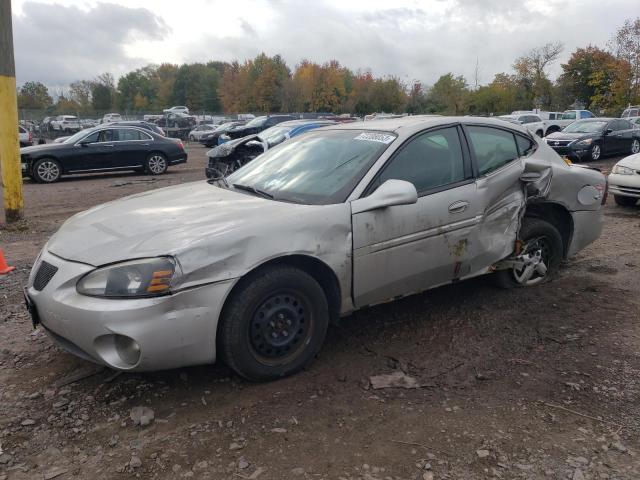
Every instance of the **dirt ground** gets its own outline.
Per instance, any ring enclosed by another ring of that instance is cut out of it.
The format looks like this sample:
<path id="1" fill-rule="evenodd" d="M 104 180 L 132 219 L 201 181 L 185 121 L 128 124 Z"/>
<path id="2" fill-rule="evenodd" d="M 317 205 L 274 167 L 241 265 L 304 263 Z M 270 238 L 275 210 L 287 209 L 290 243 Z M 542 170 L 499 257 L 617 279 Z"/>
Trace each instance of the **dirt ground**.
<path id="1" fill-rule="evenodd" d="M 58 350 L 41 330 L 32 330 L 20 293 L 34 258 L 52 233 L 71 214 L 123 195 L 204 178 L 205 148 L 191 144 L 189 162 L 158 178 L 127 174 L 67 178 L 54 186 L 25 182 L 26 221 L 10 228 L 0 226 L 0 246 L 17 270 L 0 278 L 0 479 L 109 479 L 113 478 L 204 479 L 530 479 L 640 479 L 640 257 L 640 208 L 620 208 L 610 199 L 605 209 L 606 225 L 600 240 L 566 263 L 555 281 L 535 288 L 513 291 L 498 290 L 483 277 L 356 313 L 331 326 L 323 351 L 309 369 L 291 378 L 264 384 L 245 383 L 221 364 L 148 374 L 113 374 Z M 372 389 L 370 376 L 403 371 L 419 380 L 421 389 Z M 148 427 L 135 426 L 129 411 L 138 405 L 152 408 L 156 418 Z M 63 386 L 69 375 L 85 371 L 94 375 Z M 607 159 L 598 166 L 610 167 L 615 160 Z"/>

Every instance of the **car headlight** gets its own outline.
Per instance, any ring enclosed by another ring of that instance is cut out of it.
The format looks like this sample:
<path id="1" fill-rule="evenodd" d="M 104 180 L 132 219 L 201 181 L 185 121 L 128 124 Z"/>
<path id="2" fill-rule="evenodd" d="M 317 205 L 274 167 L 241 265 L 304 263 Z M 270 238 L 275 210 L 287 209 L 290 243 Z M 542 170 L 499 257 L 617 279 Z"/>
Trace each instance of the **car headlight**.
<path id="1" fill-rule="evenodd" d="M 623 166 L 619 165 L 615 165 L 612 169 L 612 173 L 616 174 L 625 175 L 632 175 L 636 172 L 634 170 L 628 167 Z"/>
<path id="2" fill-rule="evenodd" d="M 574 145 L 580 147 L 586 147 L 591 145 L 593 140 L 590 138 L 582 140 L 576 142 Z"/>
<path id="3" fill-rule="evenodd" d="M 84 295 L 114 298 L 129 297 L 150 297 L 168 294 L 180 273 L 179 267 L 174 259 L 170 257 L 159 257 L 124 262 L 96 269 L 82 277 L 76 285 L 77 292 Z"/>

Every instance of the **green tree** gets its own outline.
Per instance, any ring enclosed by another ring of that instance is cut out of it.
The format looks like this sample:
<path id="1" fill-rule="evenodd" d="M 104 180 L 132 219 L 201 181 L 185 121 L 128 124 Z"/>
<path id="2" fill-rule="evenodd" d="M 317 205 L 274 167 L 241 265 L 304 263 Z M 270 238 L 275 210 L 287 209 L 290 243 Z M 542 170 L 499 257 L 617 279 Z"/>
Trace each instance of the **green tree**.
<path id="1" fill-rule="evenodd" d="M 451 72 L 441 76 L 431 88 L 428 94 L 428 99 L 432 102 L 435 107 L 437 112 L 452 115 L 460 115 L 465 111 L 468 92 L 469 92 L 467 82 L 463 76 L 459 76 L 455 77 Z"/>
<path id="2" fill-rule="evenodd" d="M 92 105 L 95 110 L 111 110 L 116 103 L 116 95 L 115 82 L 113 76 L 109 73 L 104 73 L 93 79 L 91 89 Z"/>
<path id="3" fill-rule="evenodd" d="M 18 90 L 18 108 L 31 109 L 44 109 L 50 107 L 53 103 L 52 97 L 49 94 L 48 88 L 40 82 L 30 81 L 22 85 Z"/>
<path id="4" fill-rule="evenodd" d="M 84 80 L 77 80 L 79 81 L 72 82 L 69 87 L 69 100 L 75 102 L 78 106 L 80 111 L 85 112 L 89 111 L 91 105 L 91 101 L 92 85 L 90 81 Z"/>

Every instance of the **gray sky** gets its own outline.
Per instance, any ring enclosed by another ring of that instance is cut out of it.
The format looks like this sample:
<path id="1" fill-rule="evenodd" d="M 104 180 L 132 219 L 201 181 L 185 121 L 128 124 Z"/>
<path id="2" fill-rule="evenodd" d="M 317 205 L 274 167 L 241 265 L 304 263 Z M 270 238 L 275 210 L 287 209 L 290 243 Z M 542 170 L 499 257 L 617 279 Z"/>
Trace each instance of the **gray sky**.
<path id="1" fill-rule="evenodd" d="M 395 75 L 407 82 L 417 79 L 431 85 L 441 75 L 450 71 L 465 76 L 471 84 L 477 58 L 481 84 L 490 83 L 495 73 L 510 71 L 514 58 L 532 48 L 550 41 L 562 41 L 565 45 L 563 61 L 577 48 L 591 44 L 604 47 L 613 33 L 625 20 L 639 15 L 637 0 L 313 0 L 152 0 L 12 0 L 17 82 L 37 80 L 53 87 L 62 86 L 79 79 L 90 79 L 103 72 L 111 72 L 116 76 L 149 63 L 174 63 L 215 60 L 245 60 L 263 51 L 269 55 L 281 53 L 291 68 L 304 58 L 318 62 L 336 59 L 353 70 L 370 68 L 374 75 Z M 560 70 L 559 63 L 549 70 L 554 77 Z"/>

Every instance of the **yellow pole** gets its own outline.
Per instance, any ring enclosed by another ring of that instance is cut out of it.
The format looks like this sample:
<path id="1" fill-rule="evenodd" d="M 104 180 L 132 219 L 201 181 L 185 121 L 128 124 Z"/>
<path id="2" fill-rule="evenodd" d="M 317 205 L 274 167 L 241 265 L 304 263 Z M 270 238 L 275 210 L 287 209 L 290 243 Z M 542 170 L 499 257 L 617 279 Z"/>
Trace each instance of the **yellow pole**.
<path id="1" fill-rule="evenodd" d="M 17 95 L 16 90 L 15 69 L 13 47 L 11 7 L 11 0 L 0 0 L 0 164 L 3 192 L 3 204 L 7 223 L 18 221 L 23 217 L 23 203 L 22 180 L 18 131 Z"/>

